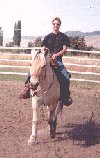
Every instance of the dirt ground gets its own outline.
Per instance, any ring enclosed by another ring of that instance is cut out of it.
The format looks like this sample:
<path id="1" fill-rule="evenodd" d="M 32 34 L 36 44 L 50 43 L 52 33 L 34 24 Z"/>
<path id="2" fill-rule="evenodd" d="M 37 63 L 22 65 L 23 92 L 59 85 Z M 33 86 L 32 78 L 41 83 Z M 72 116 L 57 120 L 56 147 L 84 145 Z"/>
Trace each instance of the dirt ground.
<path id="1" fill-rule="evenodd" d="M 36 145 L 32 146 L 28 146 L 27 142 L 31 133 L 32 113 L 31 103 L 31 99 L 23 100 L 19 100 L 18 97 L 19 92 L 23 89 L 24 84 L 23 82 L 7 81 L 0 81 L 0 158 L 100 158 L 100 84 L 96 87 L 91 86 L 91 88 L 86 86 L 71 85 L 71 95 L 73 99 L 73 104 L 69 107 L 64 107 L 63 112 L 58 117 L 58 121 L 56 135 L 56 139 L 50 139 L 47 130 L 47 114 L 46 107 L 40 108 L 40 114 L 38 126 L 38 139 Z M 94 118 L 90 119 L 92 115 Z"/>

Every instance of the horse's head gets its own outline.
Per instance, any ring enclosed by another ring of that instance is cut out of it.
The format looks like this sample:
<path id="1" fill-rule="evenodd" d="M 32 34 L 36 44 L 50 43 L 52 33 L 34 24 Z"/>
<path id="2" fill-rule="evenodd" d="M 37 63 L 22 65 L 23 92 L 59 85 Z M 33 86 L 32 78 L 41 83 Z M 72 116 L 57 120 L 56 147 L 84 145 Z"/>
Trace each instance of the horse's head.
<path id="1" fill-rule="evenodd" d="M 31 89 L 36 90 L 41 80 L 45 79 L 46 76 L 47 66 L 48 65 L 50 60 L 48 59 L 50 58 L 49 55 L 49 51 L 46 49 L 45 51 L 39 50 L 35 52 L 32 52 L 32 60 L 30 70 L 31 77 L 30 82 Z"/>

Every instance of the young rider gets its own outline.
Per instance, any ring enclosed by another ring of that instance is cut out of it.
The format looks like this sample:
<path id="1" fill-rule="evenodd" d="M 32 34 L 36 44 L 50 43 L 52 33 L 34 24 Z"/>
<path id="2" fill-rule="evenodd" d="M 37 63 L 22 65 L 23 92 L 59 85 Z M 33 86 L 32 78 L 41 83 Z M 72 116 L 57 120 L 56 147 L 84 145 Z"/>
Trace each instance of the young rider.
<path id="1" fill-rule="evenodd" d="M 57 63 L 57 67 L 55 68 L 54 69 L 56 75 L 60 84 L 60 98 L 59 98 L 63 105 L 68 106 L 72 104 L 72 100 L 70 96 L 70 92 L 69 88 L 70 84 L 70 78 L 71 76 L 69 72 L 67 71 L 62 62 L 62 58 L 63 56 L 67 51 L 67 47 L 71 46 L 70 45 L 70 41 L 67 35 L 61 32 L 60 31 L 61 22 L 60 18 L 56 17 L 52 20 L 52 25 L 53 31 L 46 36 L 45 37 L 42 43 L 42 47 L 44 47 L 41 49 L 45 50 L 47 47 L 49 50 L 53 60 Z M 30 79 L 30 74 L 29 73 L 27 81 L 25 82 L 26 86 L 29 81 Z M 29 90 L 26 95 L 26 98 L 29 98 L 30 97 L 29 92 Z"/>

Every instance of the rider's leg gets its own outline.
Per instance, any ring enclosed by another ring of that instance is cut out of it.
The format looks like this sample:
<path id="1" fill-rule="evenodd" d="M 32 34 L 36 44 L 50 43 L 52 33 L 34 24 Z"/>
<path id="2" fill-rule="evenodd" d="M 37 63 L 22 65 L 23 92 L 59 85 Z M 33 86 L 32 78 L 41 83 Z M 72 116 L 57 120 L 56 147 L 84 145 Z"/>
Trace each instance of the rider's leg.
<path id="1" fill-rule="evenodd" d="M 30 72 L 28 72 L 27 78 L 25 82 L 25 87 L 29 82 L 30 84 Z M 30 87 L 26 93 L 27 98 L 30 98 Z"/>
<path id="2" fill-rule="evenodd" d="M 28 72 L 27 78 L 25 82 L 25 87 L 24 88 L 19 95 L 19 99 L 23 99 L 21 98 L 25 99 L 30 98 L 30 87 L 28 83 L 30 83 L 30 72 Z"/>
<path id="3" fill-rule="evenodd" d="M 29 83 L 30 81 L 30 72 L 28 72 L 26 82 L 25 80 L 25 84 Z"/>
<path id="4" fill-rule="evenodd" d="M 62 62 L 58 61 L 56 62 L 60 65 L 59 66 L 56 70 L 55 68 L 55 72 L 57 76 L 58 80 L 60 84 L 60 98 L 62 101 L 64 105 L 68 106 L 72 104 L 72 100 L 70 96 L 70 89 L 69 91 L 70 84 L 70 80 L 71 76 L 69 72 L 67 71 Z"/>

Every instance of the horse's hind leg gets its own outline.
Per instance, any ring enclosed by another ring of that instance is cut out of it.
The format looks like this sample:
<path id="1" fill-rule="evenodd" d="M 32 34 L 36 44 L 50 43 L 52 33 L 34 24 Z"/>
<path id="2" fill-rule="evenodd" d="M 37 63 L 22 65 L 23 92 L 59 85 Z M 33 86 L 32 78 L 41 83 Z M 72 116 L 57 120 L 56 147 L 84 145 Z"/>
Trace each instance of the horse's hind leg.
<path id="1" fill-rule="evenodd" d="M 50 129 L 50 136 L 51 138 L 55 138 L 56 129 L 57 123 L 57 119 L 49 121 Z"/>
<path id="2" fill-rule="evenodd" d="M 54 110 L 50 110 L 50 114 L 48 119 L 48 123 L 50 127 L 50 136 L 51 138 L 55 138 L 55 135 L 57 123 L 57 117 L 55 117 L 55 111 Z"/>
<path id="3" fill-rule="evenodd" d="M 55 112 L 55 117 L 57 117 L 57 116 L 61 111 L 63 108 L 63 103 L 59 100 L 57 104 L 57 106 Z"/>

